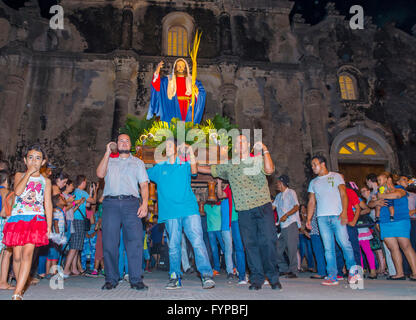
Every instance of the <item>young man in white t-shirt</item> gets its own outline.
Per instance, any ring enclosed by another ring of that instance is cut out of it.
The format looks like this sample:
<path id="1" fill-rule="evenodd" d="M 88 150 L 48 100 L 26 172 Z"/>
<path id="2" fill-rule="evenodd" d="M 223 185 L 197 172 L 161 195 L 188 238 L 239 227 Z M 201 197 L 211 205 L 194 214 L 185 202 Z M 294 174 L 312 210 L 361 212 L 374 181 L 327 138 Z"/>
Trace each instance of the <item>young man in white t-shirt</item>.
<path id="1" fill-rule="evenodd" d="M 311 230 L 311 222 L 316 205 L 317 211 L 317 217 L 319 229 L 325 251 L 325 256 L 327 264 L 327 270 L 328 278 L 320 284 L 325 285 L 338 285 L 334 235 L 337 242 L 341 248 L 345 259 L 347 267 L 350 272 L 348 280 L 351 283 L 358 281 L 358 276 L 351 273 L 351 268 L 356 265 L 353 250 L 348 235 L 346 225 L 348 221 L 347 212 L 348 199 L 343 178 L 338 173 L 328 172 L 326 165 L 326 159 L 322 156 L 313 156 L 311 163 L 313 172 L 319 175 L 310 182 L 308 190 L 309 194 L 308 208 L 308 215 L 306 227 Z"/>

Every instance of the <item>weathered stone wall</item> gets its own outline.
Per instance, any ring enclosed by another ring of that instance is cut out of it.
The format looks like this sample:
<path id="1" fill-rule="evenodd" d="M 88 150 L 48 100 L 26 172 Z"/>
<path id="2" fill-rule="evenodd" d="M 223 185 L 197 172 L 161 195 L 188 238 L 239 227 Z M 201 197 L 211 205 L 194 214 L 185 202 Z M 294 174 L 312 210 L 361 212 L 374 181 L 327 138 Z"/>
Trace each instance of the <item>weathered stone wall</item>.
<path id="1" fill-rule="evenodd" d="M 268 1 L 136 1 L 116 0 L 112 1 L 67 0 L 60 2 L 65 10 L 65 30 L 52 31 L 46 19 L 41 18 L 35 0 L 17 11 L 0 4 L 0 148 L 12 163 L 15 169 L 19 169 L 23 146 L 37 140 L 45 144 L 51 162 L 72 174 L 84 173 L 95 180 L 95 169 L 107 143 L 116 133 L 128 112 L 141 117 L 147 114 L 152 76 L 158 62 L 163 59 L 166 63 L 163 73 L 170 72 L 174 58 L 163 55 L 163 20 L 169 13 L 183 12 L 193 19 L 193 28 L 203 32 L 198 61 L 198 78 L 205 86 L 207 100 L 204 117 L 209 118 L 218 113 L 228 116 L 242 128 L 262 128 L 264 141 L 269 148 L 279 174 L 289 174 L 293 187 L 305 198 L 304 190 L 311 176 L 309 161 L 312 154 L 320 152 L 330 157 L 331 144 L 338 134 L 347 128 L 360 125 L 380 133 L 397 155 L 397 168 L 406 173 L 416 173 L 415 119 L 414 104 L 416 93 L 415 38 L 391 26 L 382 29 L 376 28 L 367 18 L 365 30 L 350 30 L 347 21 L 329 5 L 327 18 L 313 27 L 306 24 L 296 15 L 291 23 L 288 18 L 294 3 L 286 0 Z M 344 69 L 357 78 L 358 101 L 346 103 L 340 99 L 338 76 Z"/>
<path id="2" fill-rule="evenodd" d="M 414 127 L 416 118 L 414 98 L 416 93 L 415 64 L 414 59 L 416 47 L 416 38 L 389 25 L 383 28 L 378 28 L 371 23 L 371 19 L 366 18 L 365 30 L 350 30 L 348 21 L 333 11 L 326 19 L 317 25 L 310 27 L 300 24 L 294 24 L 301 44 L 301 50 L 307 61 L 303 64 L 310 66 L 312 59 L 318 63 L 319 77 L 321 81 L 320 90 L 328 101 L 328 129 L 329 144 L 341 130 L 362 123 L 381 134 L 393 148 L 398 160 L 398 167 L 392 168 L 405 174 L 412 174 L 416 173 L 415 134 Z M 358 101 L 345 103 L 341 98 L 337 76 L 340 71 L 347 71 L 357 79 Z"/>

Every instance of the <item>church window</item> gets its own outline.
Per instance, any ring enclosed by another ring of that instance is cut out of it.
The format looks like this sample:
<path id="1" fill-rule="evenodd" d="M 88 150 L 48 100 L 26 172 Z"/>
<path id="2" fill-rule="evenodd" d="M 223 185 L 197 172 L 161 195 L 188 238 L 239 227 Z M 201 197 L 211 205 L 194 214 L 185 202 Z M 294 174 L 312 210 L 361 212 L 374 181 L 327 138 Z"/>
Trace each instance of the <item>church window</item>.
<path id="1" fill-rule="evenodd" d="M 351 76 L 347 75 L 343 75 L 339 76 L 339 83 L 341 92 L 341 96 L 343 100 L 356 100 L 357 98 L 356 91 L 353 78 Z"/>

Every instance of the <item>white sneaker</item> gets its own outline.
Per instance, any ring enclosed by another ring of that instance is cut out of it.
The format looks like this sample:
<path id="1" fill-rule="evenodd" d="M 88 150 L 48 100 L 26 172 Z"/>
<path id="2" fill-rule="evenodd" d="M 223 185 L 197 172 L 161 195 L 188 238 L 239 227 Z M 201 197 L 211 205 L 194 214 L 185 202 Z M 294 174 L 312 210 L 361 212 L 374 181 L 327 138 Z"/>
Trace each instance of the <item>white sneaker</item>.
<path id="1" fill-rule="evenodd" d="M 246 285 L 248 282 L 245 280 L 240 280 L 238 283 L 238 285 Z"/>
<path id="2" fill-rule="evenodd" d="M 129 280 L 129 275 L 127 274 L 124 275 L 124 280 L 128 282 Z"/>

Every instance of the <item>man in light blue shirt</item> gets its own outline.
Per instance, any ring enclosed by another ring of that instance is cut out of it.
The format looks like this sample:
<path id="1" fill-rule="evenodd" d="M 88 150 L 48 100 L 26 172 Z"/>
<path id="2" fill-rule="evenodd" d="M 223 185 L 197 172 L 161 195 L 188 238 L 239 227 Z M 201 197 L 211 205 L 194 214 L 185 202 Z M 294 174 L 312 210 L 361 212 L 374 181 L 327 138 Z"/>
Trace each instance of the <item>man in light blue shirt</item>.
<path id="1" fill-rule="evenodd" d="M 297 278 L 297 252 L 299 240 L 300 217 L 299 216 L 299 204 L 296 192 L 292 189 L 288 188 L 289 182 L 289 177 L 286 175 L 281 175 L 277 180 L 277 188 L 280 192 L 276 197 L 273 203 L 273 208 L 276 208 L 278 215 L 281 228 L 281 234 L 277 243 L 277 259 L 280 275 L 285 275 L 289 278 Z M 289 264 L 285 261 L 284 253 L 286 250 L 289 260 Z"/>
<path id="2" fill-rule="evenodd" d="M 103 249 L 105 269 L 105 283 L 102 290 L 110 290 L 116 287 L 119 281 L 119 272 L 118 268 L 119 256 L 120 230 L 122 227 L 123 235 L 123 241 L 126 250 L 131 288 L 137 290 L 145 290 L 149 288 L 143 283 L 142 276 L 143 234 L 142 218 L 146 217 L 148 212 L 148 177 L 142 160 L 134 157 L 130 154 L 131 144 L 130 137 L 124 133 L 118 136 L 117 145 L 119 156 L 114 158 L 110 157 L 112 152 L 109 146 L 115 142 L 108 143 L 105 154 L 96 170 L 97 176 L 105 179 L 105 183 L 102 221 Z"/>
<path id="3" fill-rule="evenodd" d="M 182 229 L 191 243 L 194 250 L 197 269 L 201 275 L 203 289 L 213 288 L 216 284 L 212 279 L 213 274 L 203 237 L 200 214 L 196 198 L 191 188 L 191 176 L 197 174 L 196 161 L 191 147 L 188 147 L 190 158 L 190 162 L 184 161 L 177 156 L 176 149 L 176 140 L 171 138 L 166 141 L 166 156 L 168 160 L 157 164 L 148 170 L 149 179 L 157 184 L 158 191 L 159 213 L 159 222 L 164 222 L 167 230 L 168 236 L 170 271 L 170 279 L 165 289 L 176 289 L 181 288 L 181 247 Z"/>

